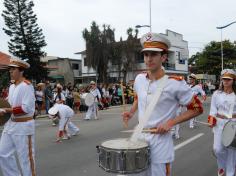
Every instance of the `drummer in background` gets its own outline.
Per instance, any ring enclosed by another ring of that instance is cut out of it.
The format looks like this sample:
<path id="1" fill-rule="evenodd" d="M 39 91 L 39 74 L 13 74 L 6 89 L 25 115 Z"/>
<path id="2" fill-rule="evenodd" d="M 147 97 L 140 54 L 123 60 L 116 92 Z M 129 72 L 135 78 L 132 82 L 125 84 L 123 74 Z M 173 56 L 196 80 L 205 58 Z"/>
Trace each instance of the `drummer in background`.
<path id="1" fill-rule="evenodd" d="M 204 91 L 201 86 L 197 84 L 197 79 L 196 75 L 192 73 L 192 74 L 189 75 L 189 78 L 190 86 L 194 94 L 194 95 L 201 96 L 202 98 L 202 102 L 206 100 L 206 95 Z M 195 125 L 194 122 L 195 119 L 194 118 L 190 120 L 189 128 L 190 126 L 190 128 L 194 128 Z"/>
<path id="2" fill-rule="evenodd" d="M 146 128 L 152 128 L 157 132 L 153 134 L 148 133 L 140 135 L 140 139 L 145 141 L 149 144 L 151 152 L 151 165 L 147 172 L 148 176 L 171 176 L 171 166 L 174 159 L 174 149 L 173 140 L 170 131 L 171 128 L 175 125 L 188 120 L 202 113 L 203 111 L 202 105 L 199 99 L 193 93 L 182 77 L 174 76 L 170 76 L 167 80 L 162 93 L 161 92 L 160 98 L 149 118 L 148 122 L 143 126 Z M 135 99 L 130 111 L 123 113 L 123 119 L 126 124 L 132 117 L 138 108 L 139 118 L 143 118 L 144 113 L 153 97 L 156 92 L 158 84 L 160 83 L 160 79 L 165 76 L 165 72 L 162 68 L 162 63 L 166 61 L 169 47 L 170 47 L 170 43 L 168 39 L 162 35 L 154 33 L 146 33 L 141 39 L 141 43 L 143 48 L 142 52 L 144 56 L 144 60 L 147 69 L 147 73 L 142 73 L 137 76 L 134 83 Z M 187 106 L 187 111 L 176 117 L 176 112 L 180 104 L 181 105 Z"/>
<path id="3" fill-rule="evenodd" d="M 211 103 L 210 114 L 208 118 L 208 122 L 212 124 L 213 129 L 214 137 L 213 149 L 217 158 L 218 172 L 218 176 L 222 176 L 226 173 L 226 176 L 233 176 L 236 174 L 235 170 L 236 164 L 236 149 L 228 148 L 224 147 L 221 141 L 222 135 L 222 131 L 224 127 L 224 126 L 229 120 L 236 121 L 236 81 L 236 72 L 231 69 L 224 69 L 221 73 L 221 84 L 218 90 L 214 92 L 212 96 Z"/>
<path id="4" fill-rule="evenodd" d="M 50 118 L 54 119 L 57 118 L 59 119 L 59 128 L 57 136 L 57 138 L 56 142 L 61 142 L 62 139 L 70 139 L 71 135 L 74 136 L 75 136 L 79 133 L 80 129 L 72 122 L 71 123 L 71 118 L 75 115 L 73 109 L 71 109 L 68 105 L 60 104 L 56 104 L 51 108 L 50 108 L 48 112 L 49 112 Z"/>
<path id="5" fill-rule="evenodd" d="M 6 124 L 5 124 L 0 143 L 0 164 L 1 170 L 4 176 L 17 176 L 21 175 L 20 169 L 18 169 L 17 161 L 15 155 L 16 154 L 18 158 L 22 173 L 25 176 L 35 176 L 35 122 L 33 118 L 34 113 L 35 109 L 35 98 L 34 89 L 32 85 L 24 76 L 24 71 L 31 66 L 26 62 L 17 58 L 11 58 L 9 66 L 11 80 L 15 80 L 15 83 L 10 86 L 9 91 L 8 101 L 12 108 L 6 108 L 1 109 L 0 114 L 7 112 L 12 114 L 11 117 Z"/>
<path id="6" fill-rule="evenodd" d="M 92 116 L 96 121 L 98 118 L 98 100 L 100 103 L 101 99 L 101 95 L 100 92 L 96 86 L 96 83 L 93 81 L 90 82 L 90 87 L 89 91 L 94 97 L 94 102 L 91 106 L 90 105 L 86 114 L 86 117 L 83 119 L 88 120 L 90 120 Z"/>
<path id="7" fill-rule="evenodd" d="M 53 97 L 54 103 L 60 104 L 64 104 L 66 99 L 63 93 L 62 94 L 62 89 L 63 89 L 62 85 L 58 84 L 57 84 L 56 88 L 56 92 L 55 92 Z"/>

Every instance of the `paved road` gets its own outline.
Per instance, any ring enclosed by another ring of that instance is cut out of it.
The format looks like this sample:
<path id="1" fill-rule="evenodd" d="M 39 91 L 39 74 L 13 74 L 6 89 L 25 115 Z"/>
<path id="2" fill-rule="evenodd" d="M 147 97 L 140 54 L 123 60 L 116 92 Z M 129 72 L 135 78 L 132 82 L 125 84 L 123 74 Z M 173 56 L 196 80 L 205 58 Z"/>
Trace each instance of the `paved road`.
<path id="1" fill-rule="evenodd" d="M 74 118 L 74 122 L 80 127 L 81 131 L 79 135 L 74 137 L 70 140 L 63 141 L 63 143 L 58 144 L 54 143 L 57 127 L 52 127 L 50 121 L 46 118 L 37 120 L 36 125 L 37 125 L 36 132 L 36 158 L 37 172 L 39 176 L 107 176 L 115 174 L 106 173 L 97 166 L 97 158 L 95 146 L 106 140 L 123 137 L 127 137 L 131 134 L 120 133 L 123 129 L 124 131 L 120 116 L 122 109 L 117 107 L 108 110 L 100 111 L 100 119 L 98 120 L 83 121 L 81 115 Z M 215 175 L 216 167 L 216 161 L 212 154 L 212 149 L 213 135 L 211 131 L 207 126 L 199 125 L 194 129 L 188 129 L 188 123 L 181 124 L 181 139 L 175 141 L 176 153 L 176 158 L 173 167 L 173 176 L 210 176 Z M 209 104 L 205 104 L 205 114 L 199 117 L 199 120 L 206 121 L 207 114 L 209 110 Z M 136 118 L 134 118 L 129 125 L 130 130 L 136 123 Z"/>

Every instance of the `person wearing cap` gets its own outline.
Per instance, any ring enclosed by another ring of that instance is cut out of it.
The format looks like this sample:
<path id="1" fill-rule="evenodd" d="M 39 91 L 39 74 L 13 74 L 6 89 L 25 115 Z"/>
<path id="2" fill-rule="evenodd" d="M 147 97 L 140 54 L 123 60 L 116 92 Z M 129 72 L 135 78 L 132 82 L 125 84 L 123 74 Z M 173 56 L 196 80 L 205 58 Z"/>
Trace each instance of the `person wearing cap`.
<path id="1" fill-rule="evenodd" d="M 24 176 L 35 176 L 35 122 L 33 118 L 34 113 L 35 109 L 35 98 L 34 89 L 32 85 L 29 81 L 25 79 L 24 75 L 24 71 L 31 66 L 26 62 L 17 58 L 10 58 L 9 70 L 11 79 L 14 80 L 14 84 L 10 85 L 9 92 L 8 101 L 12 108 L 6 108 L 2 110 L 0 114 L 6 112 L 11 113 L 11 116 L 4 126 L 4 128 L 0 142 L 0 164 L 1 170 L 4 176 L 16 176 L 21 175 L 20 170 Z M 17 161 L 15 156 L 15 152 L 16 152 L 19 162 L 21 169 L 18 168 Z"/>
<path id="2" fill-rule="evenodd" d="M 144 128 L 151 129 L 156 132 L 152 133 L 142 133 L 139 137 L 140 140 L 145 140 L 149 145 L 151 153 L 150 160 L 151 158 L 151 163 L 147 171 L 142 175 L 155 176 L 171 176 L 171 166 L 174 159 L 174 149 L 173 140 L 170 131 L 171 128 L 175 125 L 188 120 L 202 113 L 203 111 L 202 106 L 200 101 L 193 93 L 182 77 L 176 76 L 166 76 L 163 68 L 162 70 L 162 65 L 167 59 L 168 50 L 170 47 L 170 42 L 166 37 L 160 34 L 152 33 L 148 33 L 141 37 L 142 51 L 147 71 L 147 73 L 138 74 L 134 81 L 135 99 L 130 111 L 122 113 L 124 123 L 126 123 L 132 118 L 136 110 L 138 109 L 139 122 L 142 122 L 144 117 L 145 111 L 148 107 L 160 83 L 163 83 L 163 89 L 159 99 L 149 117 L 146 124 L 144 124 Z M 188 110 L 177 117 L 176 112 L 180 104 L 186 106 Z"/>
<path id="3" fill-rule="evenodd" d="M 90 82 L 90 87 L 89 91 L 94 97 L 94 103 L 90 106 L 89 106 L 87 111 L 86 114 L 86 118 L 85 116 L 84 120 L 90 120 L 92 116 L 96 121 L 98 118 L 98 100 L 100 103 L 101 99 L 101 95 L 100 92 L 97 87 L 95 82 L 93 81 Z"/>
<path id="4" fill-rule="evenodd" d="M 213 128 L 214 138 L 213 146 L 213 150 L 217 158 L 218 172 L 218 176 L 222 176 L 226 173 L 226 176 L 233 176 L 236 174 L 235 170 L 236 162 L 236 149 L 230 148 L 226 148 L 222 143 L 222 132 L 225 124 L 229 121 L 236 121 L 236 74 L 234 70 L 230 69 L 224 69 L 221 73 L 221 84 L 218 90 L 215 91 L 212 96 L 211 103 L 210 112 L 208 117 L 208 121 Z"/>
<path id="5" fill-rule="evenodd" d="M 201 86 L 197 84 L 197 79 L 196 75 L 192 73 L 192 74 L 189 75 L 189 80 L 190 86 L 194 94 L 195 95 L 200 96 L 202 97 L 202 101 L 205 101 L 206 99 L 206 95 L 204 91 Z M 195 120 L 194 118 L 190 120 L 189 126 L 190 128 L 194 128 L 195 126 L 194 122 Z"/>
<path id="6" fill-rule="evenodd" d="M 71 135 L 74 136 L 78 134 L 79 133 L 79 129 L 72 121 L 71 123 L 71 119 L 74 115 L 74 111 L 68 105 L 62 104 L 56 104 L 51 108 L 50 108 L 48 112 L 50 117 L 51 118 L 53 119 L 58 118 L 59 120 L 59 128 L 57 136 L 57 138 L 56 142 L 61 142 L 62 139 L 70 139 Z"/>

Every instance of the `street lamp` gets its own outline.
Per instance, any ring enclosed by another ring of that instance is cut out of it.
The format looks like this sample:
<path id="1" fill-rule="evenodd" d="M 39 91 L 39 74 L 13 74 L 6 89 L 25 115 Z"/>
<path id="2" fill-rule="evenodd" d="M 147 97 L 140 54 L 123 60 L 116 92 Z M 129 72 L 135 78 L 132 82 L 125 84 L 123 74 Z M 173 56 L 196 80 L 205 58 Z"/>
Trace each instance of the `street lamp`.
<path id="1" fill-rule="evenodd" d="M 216 27 L 216 28 L 221 30 L 221 55 L 222 67 L 222 71 L 223 69 L 223 48 L 222 37 L 222 29 L 223 29 L 235 23 L 236 23 L 236 21 L 232 22 L 224 26 L 218 27 Z"/>
<path id="2" fill-rule="evenodd" d="M 152 14 L 151 11 L 152 13 L 151 8 L 151 0 L 149 0 L 149 25 L 138 25 L 134 26 L 137 28 L 148 27 L 150 28 L 150 32 L 152 32 L 152 24 L 150 23 L 152 23 L 151 19 L 152 21 L 151 14 Z"/>

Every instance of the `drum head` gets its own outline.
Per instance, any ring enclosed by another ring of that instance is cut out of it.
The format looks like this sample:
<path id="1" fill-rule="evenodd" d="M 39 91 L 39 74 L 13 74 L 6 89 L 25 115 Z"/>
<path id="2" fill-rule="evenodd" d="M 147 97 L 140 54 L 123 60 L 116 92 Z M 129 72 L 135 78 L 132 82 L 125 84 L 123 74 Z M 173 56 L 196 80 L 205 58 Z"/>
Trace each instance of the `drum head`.
<path id="1" fill-rule="evenodd" d="M 225 147 L 229 147 L 233 141 L 235 137 L 236 131 L 236 122 L 230 121 L 226 123 L 223 130 L 222 135 L 222 142 Z"/>
<path id="2" fill-rule="evenodd" d="M 91 106 L 94 102 L 94 97 L 91 93 L 87 93 L 87 95 L 85 97 L 85 103 L 87 106 Z"/>
<path id="3" fill-rule="evenodd" d="M 11 115 L 10 113 L 6 113 L 2 116 L 0 116 L 0 126 L 3 126 L 9 119 Z M 7 103 L 9 102 L 1 98 L 0 99 L 0 108 L 10 108 L 11 107 L 9 103 Z"/>
<path id="4" fill-rule="evenodd" d="M 131 141 L 127 138 L 117 138 L 119 139 L 109 140 L 104 142 L 100 145 L 106 148 L 115 149 L 119 150 L 120 149 L 133 149 L 144 148 L 148 146 L 148 144 L 146 142 L 142 141 L 133 142 Z"/>

